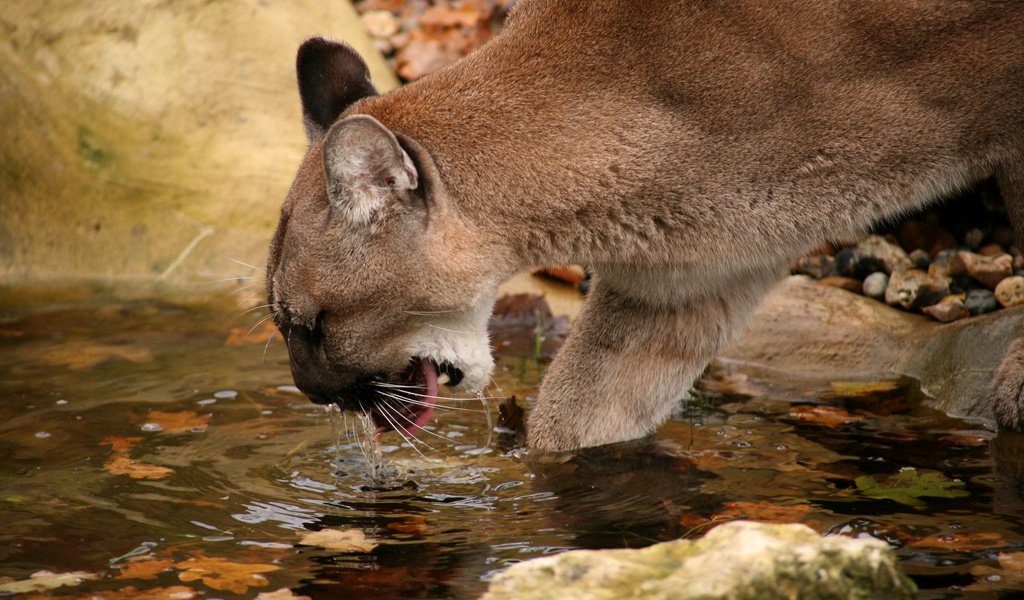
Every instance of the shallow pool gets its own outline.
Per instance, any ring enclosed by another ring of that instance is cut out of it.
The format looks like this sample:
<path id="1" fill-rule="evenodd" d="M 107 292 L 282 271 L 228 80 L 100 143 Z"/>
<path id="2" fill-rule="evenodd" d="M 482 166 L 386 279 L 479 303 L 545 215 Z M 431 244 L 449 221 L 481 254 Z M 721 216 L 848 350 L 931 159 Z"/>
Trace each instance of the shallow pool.
<path id="1" fill-rule="evenodd" d="M 826 381 L 761 380 L 722 364 L 675 418 L 646 440 L 556 458 L 531 456 L 518 449 L 515 435 L 497 427 L 500 400 L 513 395 L 528 408 L 558 337 L 558 326 L 541 332 L 528 325 L 495 336 L 500 368 L 486 400 L 446 401 L 431 429 L 412 445 L 391 432 L 373 449 L 357 420 L 313 405 L 292 389 L 285 350 L 256 312 L 243 314 L 224 298 L 207 303 L 81 301 L 43 308 L 5 304 L 0 323 L 0 590 L 68 596 L 208 598 L 281 591 L 275 597 L 372 598 L 474 598 L 492 575 L 513 562 L 575 548 L 637 547 L 682 536 L 698 536 L 719 522 L 739 518 L 802 523 L 833 535 L 874 536 L 891 544 L 926 597 L 957 597 L 969 590 L 1007 598 L 1024 587 L 1024 440 L 923 408 L 912 380 Z"/>

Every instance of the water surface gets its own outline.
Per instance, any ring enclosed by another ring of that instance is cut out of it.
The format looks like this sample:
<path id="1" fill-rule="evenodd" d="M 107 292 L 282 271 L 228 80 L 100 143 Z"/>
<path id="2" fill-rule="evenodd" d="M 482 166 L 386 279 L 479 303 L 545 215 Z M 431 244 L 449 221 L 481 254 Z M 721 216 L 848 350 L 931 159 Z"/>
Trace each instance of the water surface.
<path id="1" fill-rule="evenodd" d="M 511 563 L 568 549 L 638 547 L 683 536 L 698 536 L 717 523 L 736 518 L 803 523 L 828 534 L 876 537 L 890 543 L 926 597 L 1011 597 L 1024 586 L 1024 440 L 923 408 L 914 381 L 760 381 L 722 368 L 677 416 L 647 440 L 543 460 L 517 449 L 514 435 L 493 430 L 500 400 L 450 402 L 415 448 L 392 433 L 383 438 L 381 467 L 371 460 L 355 420 L 310 404 L 292 388 L 284 347 L 254 314 L 242 315 L 222 298 L 211 305 L 154 301 L 111 303 L 88 301 L 45 307 L 6 306 L 0 318 L 0 578 L 0 587 L 36 577 L 38 591 L 49 595 L 127 597 L 149 590 L 176 598 L 249 596 L 279 590 L 316 598 L 474 598 L 492 575 Z M 540 340 L 530 326 L 495 335 L 500 367 L 487 396 L 514 396 L 528 408 L 557 339 L 557 327 Z M 299 545 L 305 535 L 322 530 L 336 531 L 341 547 Z M 40 572 L 79 574 L 61 582 Z"/>

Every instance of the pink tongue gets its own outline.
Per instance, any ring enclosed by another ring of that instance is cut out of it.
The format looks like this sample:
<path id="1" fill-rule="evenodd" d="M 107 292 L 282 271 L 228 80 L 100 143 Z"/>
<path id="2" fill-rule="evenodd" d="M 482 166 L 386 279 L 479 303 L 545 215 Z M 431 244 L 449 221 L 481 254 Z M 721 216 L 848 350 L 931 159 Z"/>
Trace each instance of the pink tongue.
<path id="1" fill-rule="evenodd" d="M 422 375 L 425 388 L 424 397 L 418 398 L 422 401 L 431 405 L 424 408 L 415 421 L 416 427 L 421 427 L 428 422 L 432 414 L 438 391 L 438 373 L 432 361 L 428 359 L 421 358 L 417 367 Z"/>

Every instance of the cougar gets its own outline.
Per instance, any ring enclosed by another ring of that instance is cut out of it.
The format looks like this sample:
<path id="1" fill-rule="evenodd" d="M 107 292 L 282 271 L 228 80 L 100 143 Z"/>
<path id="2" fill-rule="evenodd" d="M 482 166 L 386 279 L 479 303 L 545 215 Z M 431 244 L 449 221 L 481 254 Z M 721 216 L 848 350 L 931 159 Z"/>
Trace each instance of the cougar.
<path id="1" fill-rule="evenodd" d="M 486 328 L 498 284 L 521 268 L 550 264 L 585 264 L 595 273 L 588 299 L 544 380 L 528 421 L 528 445 L 544 450 L 568 450 L 643 437 L 664 421 L 711 359 L 730 341 L 793 258 L 829 239 L 846 238 L 994 174 L 1018 234 L 1024 233 L 1024 3 L 962 0 L 755 1 L 520 0 L 500 35 L 462 60 L 405 87 L 378 96 L 363 61 L 346 45 L 314 37 L 300 47 L 297 59 L 298 85 L 309 146 L 282 209 L 267 268 L 269 303 L 287 343 L 295 384 L 314 401 L 368 413 L 382 430 L 420 428 L 428 419 L 440 386 L 475 391 L 487 384 L 492 365 Z M 994 394 L 1002 426 L 1021 428 L 1024 351 L 1007 359 Z"/>

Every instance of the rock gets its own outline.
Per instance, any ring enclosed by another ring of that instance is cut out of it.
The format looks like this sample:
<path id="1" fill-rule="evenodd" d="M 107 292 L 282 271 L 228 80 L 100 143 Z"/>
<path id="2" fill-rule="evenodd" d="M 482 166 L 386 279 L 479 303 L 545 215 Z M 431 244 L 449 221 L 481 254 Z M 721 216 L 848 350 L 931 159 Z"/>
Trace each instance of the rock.
<path id="1" fill-rule="evenodd" d="M 981 244 L 985 236 L 984 232 L 978 228 L 973 228 L 966 232 L 964 236 L 964 245 L 972 250 L 976 250 Z"/>
<path id="2" fill-rule="evenodd" d="M 885 292 L 889 282 L 889 276 L 883 272 L 875 272 L 866 277 L 862 286 L 862 291 L 864 295 L 878 300 L 884 300 Z"/>
<path id="3" fill-rule="evenodd" d="M 891 274 L 894 270 L 912 268 L 913 262 L 902 248 L 880 236 L 874 235 L 869 235 L 856 246 L 857 250 L 882 262 L 885 272 Z"/>
<path id="4" fill-rule="evenodd" d="M 927 316 L 911 313 L 861 295 L 854 295 L 809 281 L 805 276 L 791 276 L 774 288 L 757 310 L 752 325 L 728 347 L 713 364 L 718 371 L 748 376 L 750 383 L 775 389 L 797 378 L 818 378 L 827 383 L 845 377 L 902 374 L 920 381 L 925 406 L 959 416 L 994 421 L 991 387 L 996 368 L 1003 360 L 1008 348 L 1024 332 L 1024 308 L 1019 306 L 942 325 Z"/>
<path id="5" fill-rule="evenodd" d="M 1013 271 L 1013 258 L 1008 254 L 1004 254 L 994 257 L 990 257 L 966 251 L 959 251 L 956 258 L 963 264 L 964 272 L 973 279 L 990 289 L 994 289 L 1003 279 L 1012 275 Z"/>
<path id="6" fill-rule="evenodd" d="M 936 254 L 928 268 L 929 275 L 935 278 L 947 279 L 958 275 L 962 275 L 964 271 L 964 263 L 957 258 L 957 251 L 953 249 L 945 249 Z"/>
<path id="7" fill-rule="evenodd" d="M 978 289 L 968 291 L 964 304 L 972 315 L 977 315 L 993 311 L 1000 307 L 994 293 L 986 289 Z"/>
<path id="8" fill-rule="evenodd" d="M 700 540 L 678 540 L 657 544 L 643 549 L 579 550 L 517 563 L 495 576 L 482 600 L 535 600 L 558 598 L 598 600 L 628 598 L 638 600 L 716 598 L 768 600 L 790 598 L 915 598 L 918 592 L 914 583 L 899 570 L 894 552 L 880 540 L 834 536 L 822 537 L 804 525 L 780 525 L 735 521 L 716 527 Z"/>
<path id="9" fill-rule="evenodd" d="M 998 284 L 995 289 L 995 297 L 1000 304 L 1005 307 L 1009 307 L 1024 304 L 1024 277 L 1020 276 L 1013 276 L 1005 279 Z"/>
<path id="10" fill-rule="evenodd" d="M 847 277 L 833 276 L 823 278 L 818 281 L 819 284 L 840 288 L 858 294 L 862 292 L 862 282 L 858 279 Z"/>
<path id="11" fill-rule="evenodd" d="M 922 309 L 923 312 L 938 321 L 944 323 L 956 321 L 970 316 L 970 312 L 966 307 L 962 298 L 957 295 L 950 295 L 934 305 L 928 306 Z"/>
<path id="12" fill-rule="evenodd" d="M 913 264 L 913 267 L 923 270 L 927 270 L 931 263 L 931 257 L 928 252 L 918 249 L 910 253 L 909 257 Z"/>
<path id="13" fill-rule="evenodd" d="M 901 227 L 897 237 L 901 246 L 911 251 L 921 249 L 933 256 L 944 249 L 951 248 L 957 244 L 954 236 L 933 223 L 916 220 L 908 220 Z"/>
<path id="14" fill-rule="evenodd" d="M 872 256 L 857 248 L 844 248 L 838 252 L 835 258 L 836 271 L 838 275 L 860 279 L 864 278 L 871 273 L 878 271 L 886 271 L 886 267 L 884 262 L 876 257 Z"/>
<path id="15" fill-rule="evenodd" d="M 1024 269 L 1024 255 L 1018 254 L 1013 255 L 1013 267 L 1015 271 Z"/>
<path id="16" fill-rule="evenodd" d="M 946 280 L 932 277 L 926 272 L 916 269 L 902 269 L 892 273 L 887 286 L 884 297 L 887 304 L 900 306 L 907 309 L 925 307 L 936 303 L 949 294 L 949 285 Z"/>
<path id="17" fill-rule="evenodd" d="M 835 275 L 836 271 L 835 259 L 831 256 L 820 254 L 815 254 L 798 258 L 793 269 L 795 273 L 808 275 L 816 279 L 820 279 Z"/>
<path id="18" fill-rule="evenodd" d="M 977 254 L 984 256 L 990 257 L 994 257 L 999 256 L 1006 253 L 1000 245 L 993 243 L 981 247 L 977 250 Z"/>

